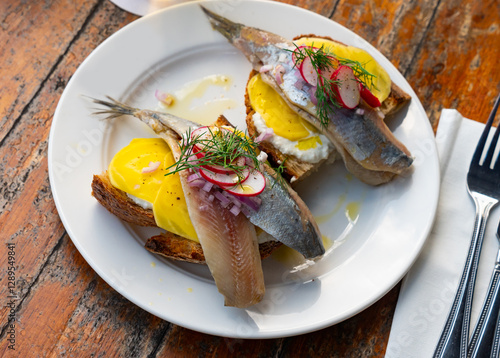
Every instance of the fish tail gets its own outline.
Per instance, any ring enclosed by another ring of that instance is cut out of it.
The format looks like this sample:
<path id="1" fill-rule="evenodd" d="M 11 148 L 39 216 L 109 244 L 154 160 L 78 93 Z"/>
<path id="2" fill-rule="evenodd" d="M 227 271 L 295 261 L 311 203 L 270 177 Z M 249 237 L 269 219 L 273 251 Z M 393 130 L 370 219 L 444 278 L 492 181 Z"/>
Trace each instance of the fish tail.
<path id="1" fill-rule="evenodd" d="M 109 96 L 105 96 L 109 101 L 92 98 L 90 99 L 95 103 L 103 106 L 107 108 L 105 109 L 94 112 L 94 114 L 106 114 L 108 119 L 115 118 L 124 115 L 135 115 L 133 114 L 140 110 L 130 106 L 116 100 Z"/>
<path id="2" fill-rule="evenodd" d="M 233 41 L 239 34 L 243 25 L 238 23 L 235 23 L 209 10 L 202 6 L 200 6 L 209 19 L 213 29 L 221 33 L 225 37 L 232 43 Z"/>

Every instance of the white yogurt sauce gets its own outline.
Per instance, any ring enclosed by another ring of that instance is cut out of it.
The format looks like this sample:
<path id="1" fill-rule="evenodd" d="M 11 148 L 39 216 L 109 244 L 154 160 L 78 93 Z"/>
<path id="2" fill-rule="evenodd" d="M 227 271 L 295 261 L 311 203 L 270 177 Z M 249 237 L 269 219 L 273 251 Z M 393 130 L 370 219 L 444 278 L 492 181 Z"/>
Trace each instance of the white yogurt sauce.
<path id="1" fill-rule="evenodd" d="M 322 144 L 317 144 L 315 148 L 311 148 L 306 150 L 297 149 L 298 141 L 291 141 L 285 138 L 275 135 L 274 135 L 267 140 L 284 154 L 292 155 L 305 162 L 312 163 L 317 163 L 327 158 L 333 149 L 328 139 L 323 134 L 313 134 L 319 136 Z M 259 113 L 254 113 L 252 120 L 259 133 L 265 132 L 268 127 L 262 117 Z"/>

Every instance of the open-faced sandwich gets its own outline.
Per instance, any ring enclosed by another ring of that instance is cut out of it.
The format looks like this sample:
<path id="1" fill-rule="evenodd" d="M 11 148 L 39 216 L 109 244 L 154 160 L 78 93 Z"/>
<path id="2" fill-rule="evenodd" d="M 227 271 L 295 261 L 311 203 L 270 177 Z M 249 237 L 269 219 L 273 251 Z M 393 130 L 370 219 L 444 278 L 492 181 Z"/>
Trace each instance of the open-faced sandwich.
<path id="1" fill-rule="evenodd" d="M 366 51 L 342 44 L 329 38 L 321 38 L 313 35 L 301 36 L 292 41 L 272 33 L 233 22 L 203 8 L 213 27 L 223 35 L 248 58 L 253 68 L 246 91 L 247 125 L 250 133 L 255 135 L 268 132 L 270 138 L 260 146 L 269 153 L 272 162 L 279 164 L 286 160 L 286 174 L 292 181 L 304 178 L 328 158 L 341 157 L 349 171 L 362 181 L 374 185 L 385 183 L 409 170 L 412 162 L 411 154 L 404 145 L 397 140 L 384 122 L 384 118 L 395 113 L 410 100 L 409 96 L 392 82 L 388 74 Z"/>
<path id="2" fill-rule="evenodd" d="M 106 108 L 99 112 L 114 117 L 132 115 L 147 124 L 159 138 L 136 139 L 116 154 L 105 173 L 95 175 L 92 184 L 93 195 L 104 207 L 121 219 L 138 225 L 155 226 L 165 229 L 166 233 L 150 238 L 145 245 L 148 250 L 174 259 L 207 264 L 219 290 L 223 295 L 227 306 L 245 307 L 258 303 L 263 297 L 265 291 L 261 260 L 282 243 L 294 249 L 309 259 L 320 257 L 325 252 L 318 227 L 309 209 L 291 187 L 266 163 L 266 155 L 258 150 L 258 138 L 253 139 L 231 126 L 221 117 L 214 126 L 203 126 L 166 113 L 136 109 L 109 98 L 109 101 L 94 100 Z"/>

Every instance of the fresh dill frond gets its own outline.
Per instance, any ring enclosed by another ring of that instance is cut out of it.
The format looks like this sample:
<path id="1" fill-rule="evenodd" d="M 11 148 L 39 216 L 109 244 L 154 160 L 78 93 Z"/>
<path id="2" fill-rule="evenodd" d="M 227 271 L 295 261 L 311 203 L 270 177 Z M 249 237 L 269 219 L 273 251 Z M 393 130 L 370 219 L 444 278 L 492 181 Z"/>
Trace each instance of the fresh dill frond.
<path id="1" fill-rule="evenodd" d="M 209 135 L 202 134 L 193 136 L 191 129 L 183 137 L 179 145 L 181 152 L 178 161 L 167 168 L 168 171 L 166 175 L 174 174 L 187 169 L 197 169 L 210 167 L 215 165 L 220 166 L 238 175 L 241 180 L 243 179 L 243 172 L 248 165 L 247 158 L 251 161 L 256 169 L 259 164 L 256 152 L 257 147 L 257 143 L 243 132 L 236 129 L 230 130 L 208 127 L 208 131 Z M 243 165 L 238 165 L 237 158 L 244 157 Z M 203 155 L 196 156 L 197 148 L 201 148 Z"/>
<path id="2" fill-rule="evenodd" d="M 277 184 L 283 187 L 287 186 L 286 185 L 285 178 L 284 180 L 283 174 L 286 168 L 285 164 L 288 158 L 285 158 L 276 169 L 275 167 L 274 169 L 277 174 L 274 181 L 273 182 L 271 187 L 273 187 Z"/>
<path id="3" fill-rule="evenodd" d="M 375 88 L 373 79 L 377 77 L 365 69 L 366 63 L 363 64 L 358 61 L 348 59 L 337 56 L 332 52 L 325 50 L 324 45 L 319 48 L 314 48 L 314 43 L 310 46 L 299 47 L 295 43 L 295 50 L 286 50 L 292 53 L 292 58 L 294 58 L 294 68 L 299 66 L 306 58 L 309 58 L 318 79 L 315 95 L 317 102 L 316 108 L 318 120 L 323 128 L 327 127 L 330 120 L 328 116 L 341 106 L 334 89 L 339 83 L 323 75 L 322 70 L 328 73 L 327 69 L 333 66 L 338 66 L 345 65 L 350 67 L 359 81 L 365 86 L 369 88 Z"/>

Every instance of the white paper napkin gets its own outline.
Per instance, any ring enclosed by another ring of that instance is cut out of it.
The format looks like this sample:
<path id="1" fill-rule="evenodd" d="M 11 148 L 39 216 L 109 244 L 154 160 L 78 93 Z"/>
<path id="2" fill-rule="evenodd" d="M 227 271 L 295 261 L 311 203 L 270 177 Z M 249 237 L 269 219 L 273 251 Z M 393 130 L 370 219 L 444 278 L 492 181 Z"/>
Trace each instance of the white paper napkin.
<path id="1" fill-rule="evenodd" d="M 463 268 L 472 235 L 475 211 L 474 204 L 466 189 L 466 176 L 471 159 L 484 125 L 462 117 L 456 110 L 443 109 L 436 137 L 441 169 L 441 191 L 435 224 L 421 254 L 404 279 L 402 285 L 393 321 L 385 358 L 413 358 L 432 357 L 453 300 Z M 499 245 L 495 235 L 500 215 L 498 207 L 491 210 L 486 230 L 480 262 L 473 305 L 471 328 L 471 335 L 475 326 L 490 279 Z"/>

